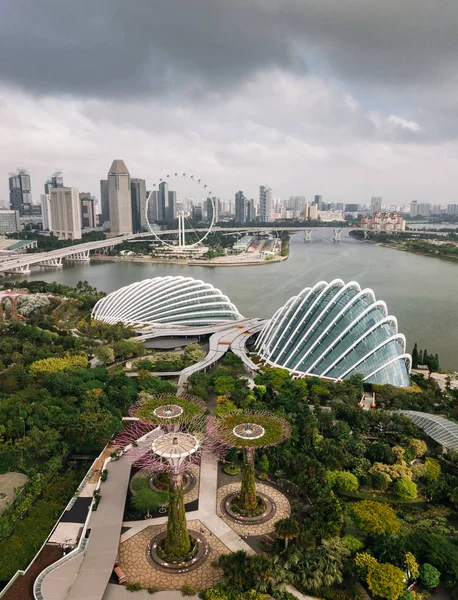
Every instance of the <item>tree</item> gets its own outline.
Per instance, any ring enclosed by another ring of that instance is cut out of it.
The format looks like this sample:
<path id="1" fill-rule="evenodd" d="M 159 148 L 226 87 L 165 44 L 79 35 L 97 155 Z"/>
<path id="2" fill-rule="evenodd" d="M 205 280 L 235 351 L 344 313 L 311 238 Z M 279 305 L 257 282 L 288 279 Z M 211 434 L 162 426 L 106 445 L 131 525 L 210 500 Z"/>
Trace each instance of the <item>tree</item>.
<path id="1" fill-rule="evenodd" d="M 359 487 L 359 482 L 357 477 L 352 473 L 348 471 L 328 471 L 327 476 L 329 483 L 339 491 L 344 492 L 349 492 L 356 491 Z"/>
<path id="2" fill-rule="evenodd" d="M 410 448 L 414 451 L 415 455 L 417 458 L 422 456 L 426 453 L 427 449 L 427 444 L 422 440 L 416 439 L 414 438 L 410 440 L 409 444 Z"/>
<path id="3" fill-rule="evenodd" d="M 422 478 L 433 481 L 437 481 L 441 473 L 441 469 L 440 464 L 437 460 L 428 457 L 425 461 L 424 467 L 421 474 Z"/>
<path id="4" fill-rule="evenodd" d="M 258 468 L 263 472 L 267 473 L 269 470 L 269 462 L 268 458 L 266 454 L 262 454 L 258 462 Z"/>
<path id="5" fill-rule="evenodd" d="M 216 378 L 214 382 L 214 389 L 217 395 L 227 395 L 231 393 L 234 389 L 235 382 L 234 378 L 230 376 L 225 376 L 223 375 Z"/>
<path id="6" fill-rule="evenodd" d="M 405 560 L 404 565 L 405 565 L 408 581 L 416 580 L 420 574 L 420 570 L 419 565 L 415 557 L 411 552 L 407 552 L 405 556 Z"/>
<path id="7" fill-rule="evenodd" d="M 184 360 L 185 366 L 193 365 L 201 361 L 205 356 L 205 352 L 200 348 L 199 344 L 190 344 L 185 347 L 184 354 Z"/>
<path id="8" fill-rule="evenodd" d="M 147 518 L 150 518 L 150 512 L 155 510 L 167 503 L 168 495 L 166 492 L 154 492 L 151 488 L 144 487 L 135 492 L 132 498 L 132 504 L 140 513 L 146 514 Z"/>
<path id="9" fill-rule="evenodd" d="M 358 527 L 364 531 L 373 535 L 381 535 L 387 533 L 397 533 L 400 529 L 400 523 L 394 510 L 388 505 L 378 502 L 370 500 L 364 500 L 353 504 L 351 508 L 353 516 Z"/>
<path id="10" fill-rule="evenodd" d="M 436 588 L 439 584 L 440 580 L 440 573 L 438 569 L 428 563 L 424 563 L 420 570 L 420 581 L 422 585 L 428 589 L 432 589 Z"/>
<path id="11" fill-rule="evenodd" d="M 395 483 L 393 487 L 393 492 L 397 495 L 404 499 L 413 499 L 417 498 L 417 487 L 415 483 L 408 479 L 404 478 L 399 478 Z"/>
<path id="12" fill-rule="evenodd" d="M 388 563 L 378 563 L 370 568 L 366 580 L 370 591 L 379 596 L 388 600 L 397 600 L 405 588 L 404 577 L 404 572 L 397 567 Z"/>
<path id="13" fill-rule="evenodd" d="M 277 521 L 274 526 L 277 537 L 285 541 L 285 550 L 288 546 L 289 541 L 298 537 L 299 533 L 299 527 L 297 521 L 290 517 L 288 518 L 284 518 Z"/>
<path id="14" fill-rule="evenodd" d="M 414 347 L 412 353 L 412 368 L 416 369 L 418 366 L 418 351 L 417 344 L 415 341 Z"/>
<path id="15" fill-rule="evenodd" d="M 115 358 L 114 350 L 108 345 L 100 344 L 95 348 L 94 352 L 94 356 L 99 360 L 105 365 L 114 362 Z"/>

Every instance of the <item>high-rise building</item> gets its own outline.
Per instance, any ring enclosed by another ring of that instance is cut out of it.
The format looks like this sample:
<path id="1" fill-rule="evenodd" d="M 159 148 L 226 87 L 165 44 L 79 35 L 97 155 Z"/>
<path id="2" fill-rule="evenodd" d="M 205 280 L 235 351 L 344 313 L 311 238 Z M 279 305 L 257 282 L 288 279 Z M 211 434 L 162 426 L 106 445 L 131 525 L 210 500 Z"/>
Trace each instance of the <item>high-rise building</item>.
<path id="1" fill-rule="evenodd" d="M 203 216 L 202 207 L 200 206 L 193 206 L 192 209 L 192 220 L 197 223 L 199 223 L 203 221 Z"/>
<path id="2" fill-rule="evenodd" d="M 10 210 L 17 210 L 21 217 L 31 213 L 32 198 L 31 193 L 31 185 L 30 176 L 26 170 L 19 169 L 17 174 L 10 174 L 9 179 L 10 205 Z"/>
<path id="3" fill-rule="evenodd" d="M 262 185 L 259 191 L 259 217 L 261 222 L 270 222 L 272 215 L 272 191 L 270 187 Z"/>
<path id="4" fill-rule="evenodd" d="M 322 195 L 315 195 L 314 198 L 314 204 L 317 205 L 317 211 L 319 211 L 323 210 L 323 202 Z"/>
<path id="5" fill-rule="evenodd" d="M 51 215 L 54 234 L 60 239 L 67 239 L 72 240 L 81 239 L 81 211 L 79 193 L 79 189 L 74 187 L 50 188 L 50 197 Z"/>
<path id="6" fill-rule="evenodd" d="M 97 225 L 95 211 L 95 198 L 89 193 L 83 193 L 85 192 L 79 194 L 80 199 L 81 217 L 81 225 L 82 229 L 94 229 Z"/>
<path id="7" fill-rule="evenodd" d="M 442 209 L 441 205 L 439 205 L 435 204 L 437 205 L 432 205 L 431 210 L 431 214 L 436 215 L 440 215 L 442 211 Z"/>
<path id="8" fill-rule="evenodd" d="M 149 198 L 147 204 L 148 220 L 150 224 L 152 224 L 158 221 L 158 191 L 147 192 L 147 199 Z"/>
<path id="9" fill-rule="evenodd" d="M 58 171 L 57 171 L 45 182 L 44 187 L 45 194 L 49 194 L 49 191 L 51 188 L 62 187 L 64 186 L 63 181 L 63 177 L 62 172 Z"/>
<path id="10" fill-rule="evenodd" d="M 110 229 L 112 235 L 119 235 L 133 233 L 132 220 L 131 194 L 130 181 L 130 174 L 123 160 L 115 159 L 108 173 L 108 189 L 110 217 Z"/>
<path id="11" fill-rule="evenodd" d="M 457 215 L 458 213 L 458 204 L 451 204 L 447 206 L 447 214 L 450 215 Z"/>
<path id="12" fill-rule="evenodd" d="M 319 203 L 313 203 L 309 208 L 308 215 L 308 219 L 311 220 L 318 220 Z"/>
<path id="13" fill-rule="evenodd" d="M 20 227 L 20 220 L 19 211 L 16 210 L 0 209 L 0 234 L 15 233 L 19 231 Z"/>
<path id="14" fill-rule="evenodd" d="M 146 183 L 145 179 L 131 178 L 131 195 L 132 217 L 132 222 L 133 232 L 136 233 L 141 232 L 143 228 L 147 226 L 146 215 L 146 202 L 147 198 L 146 191 Z"/>
<path id="15" fill-rule="evenodd" d="M 100 223 L 103 224 L 110 221 L 110 208 L 109 201 L 108 184 L 108 180 L 100 180 L 100 188 L 101 208 L 101 212 Z"/>
<path id="16" fill-rule="evenodd" d="M 168 194 L 168 182 L 162 182 L 159 184 L 158 197 L 158 207 L 157 212 L 158 218 L 157 216 L 159 222 L 165 222 L 167 219 Z"/>
<path id="17" fill-rule="evenodd" d="M 296 212 L 303 213 L 305 208 L 306 201 L 305 196 L 290 196 L 289 201 L 288 199 L 285 203 L 285 208 L 288 209 L 292 210 Z"/>
<path id="18" fill-rule="evenodd" d="M 418 202 L 415 200 L 414 199 L 411 203 L 410 208 L 410 215 L 411 217 L 415 217 L 418 216 L 419 212 L 418 211 Z"/>
<path id="19" fill-rule="evenodd" d="M 382 197 L 372 197 L 371 200 L 371 214 L 373 215 L 377 213 L 381 212 L 382 206 Z"/>
<path id="20" fill-rule="evenodd" d="M 255 211 L 254 201 L 255 200 L 251 199 L 246 201 L 246 222 L 250 223 L 255 221 L 256 216 Z"/>
<path id="21" fill-rule="evenodd" d="M 235 223 L 246 223 L 246 206 L 247 200 L 244 195 L 243 191 L 238 191 L 235 195 Z"/>
<path id="22" fill-rule="evenodd" d="M 215 225 L 219 220 L 220 204 L 220 199 L 216 197 L 208 198 L 207 197 L 206 204 L 207 221 L 212 224 L 214 214 L 214 221 Z"/>
<path id="23" fill-rule="evenodd" d="M 358 212 L 359 210 L 359 205 L 357 204 L 346 204 L 345 207 L 345 212 Z"/>
<path id="24" fill-rule="evenodd" d="M 429 217 L 431 213 L 431 205 L 428 203 L 422 203 L 418 204 L 418 215 L 425 217 Z"/>
<path id="25" fill-rule="evenodd" d="M 177 208 L 176 191 L 168 190 L 168 201 L 166 213 L 167 220 L 168 224 L 173 225 L 177 217 Z"/>
<path id="26" fill-rule="evenodd" d="M 50 198 L 50 194 L 41 194 L 40 197 L 40 201 L 42 213 L 42 222 L 43 230 L 51 231 L 53 230 L 51 209 Z"/>

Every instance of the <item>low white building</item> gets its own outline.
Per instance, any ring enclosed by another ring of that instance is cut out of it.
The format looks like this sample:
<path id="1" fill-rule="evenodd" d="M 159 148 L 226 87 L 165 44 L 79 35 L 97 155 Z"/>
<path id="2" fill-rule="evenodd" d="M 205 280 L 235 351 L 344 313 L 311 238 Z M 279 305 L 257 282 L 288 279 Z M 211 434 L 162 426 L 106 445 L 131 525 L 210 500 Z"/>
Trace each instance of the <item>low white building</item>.
<path id="1" fill-rule="evenodd" d="M 18 211 L 5 209 L 0 209 L 0 234 L 13 233 L 17 233 L 20 229 L 20 219 Z"/>
<path id="2" fill-rule="evenodd" d="M 361 229 L 367 230 L 385 232 L 392 232 L 405 231 L 406 221 L 401 215 L 395 212 L 390 213 L 382 212 L 370 216 L 368 215 L 362 217 L 361 222 Z"/>

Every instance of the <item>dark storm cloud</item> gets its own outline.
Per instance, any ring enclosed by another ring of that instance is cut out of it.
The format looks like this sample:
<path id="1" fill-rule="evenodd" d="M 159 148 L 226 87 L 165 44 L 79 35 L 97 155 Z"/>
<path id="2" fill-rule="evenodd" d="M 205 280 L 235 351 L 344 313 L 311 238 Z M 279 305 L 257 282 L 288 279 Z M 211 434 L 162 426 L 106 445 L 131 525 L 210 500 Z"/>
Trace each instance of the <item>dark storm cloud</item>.
<path id="1" fill-rule="evenodd" d="M 273 67 L 304 74 L 307 63 L 312 69 L 324 68 L 341 77 L 370 81 L 384 87 L 413 87 L 457 75 L 457 46 L 458 2 L 454 0 L 385 0 L 381 2 L 361 0 L 78 0 L 0 0 L 3 7 L 0 20 L 0 80 L 39 94 L 65 93 L 88 96 L 133 97 L 147 94 L 204 92 L 233 88 L 259 71 Z"/>

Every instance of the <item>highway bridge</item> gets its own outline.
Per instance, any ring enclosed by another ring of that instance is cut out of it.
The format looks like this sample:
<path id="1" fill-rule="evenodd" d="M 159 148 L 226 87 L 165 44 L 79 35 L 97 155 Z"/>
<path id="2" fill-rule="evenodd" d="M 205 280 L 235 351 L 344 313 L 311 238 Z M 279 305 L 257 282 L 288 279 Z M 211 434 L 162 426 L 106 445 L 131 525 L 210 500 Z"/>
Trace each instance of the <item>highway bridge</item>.
<path id="1" fill-rule="evenodd" d="M 154 237 L 150 231 L 145 233 L 130 234 L 92 242 L 82 243 L 43 253 L 30 253 L 0 258 L 0 273 L 9 274 L 19 273 L 24 274 L 29 274 L 31 265 L 47 267 L 60 267 L 63 260 L 78 262 L 89 262 L 91 253 L 116 246 L 126 241 L 133 241 L 145 238 Z M 267 232 L 303 232 L 312 229 L 320 230 L 324 228 L 296 227 L 276 227 L 259 225 L 255 227 L 235 227 L 215 228 L 211 231 L 218 232 L 246 233 Z M 177 234 L 179 230 L 165 230 L 154 232 L 157 236 Z M 193 230 L 199 232 L 206 232 L 207 228 Z M 344 228 L 349 231 L 352 228 Z"/>

